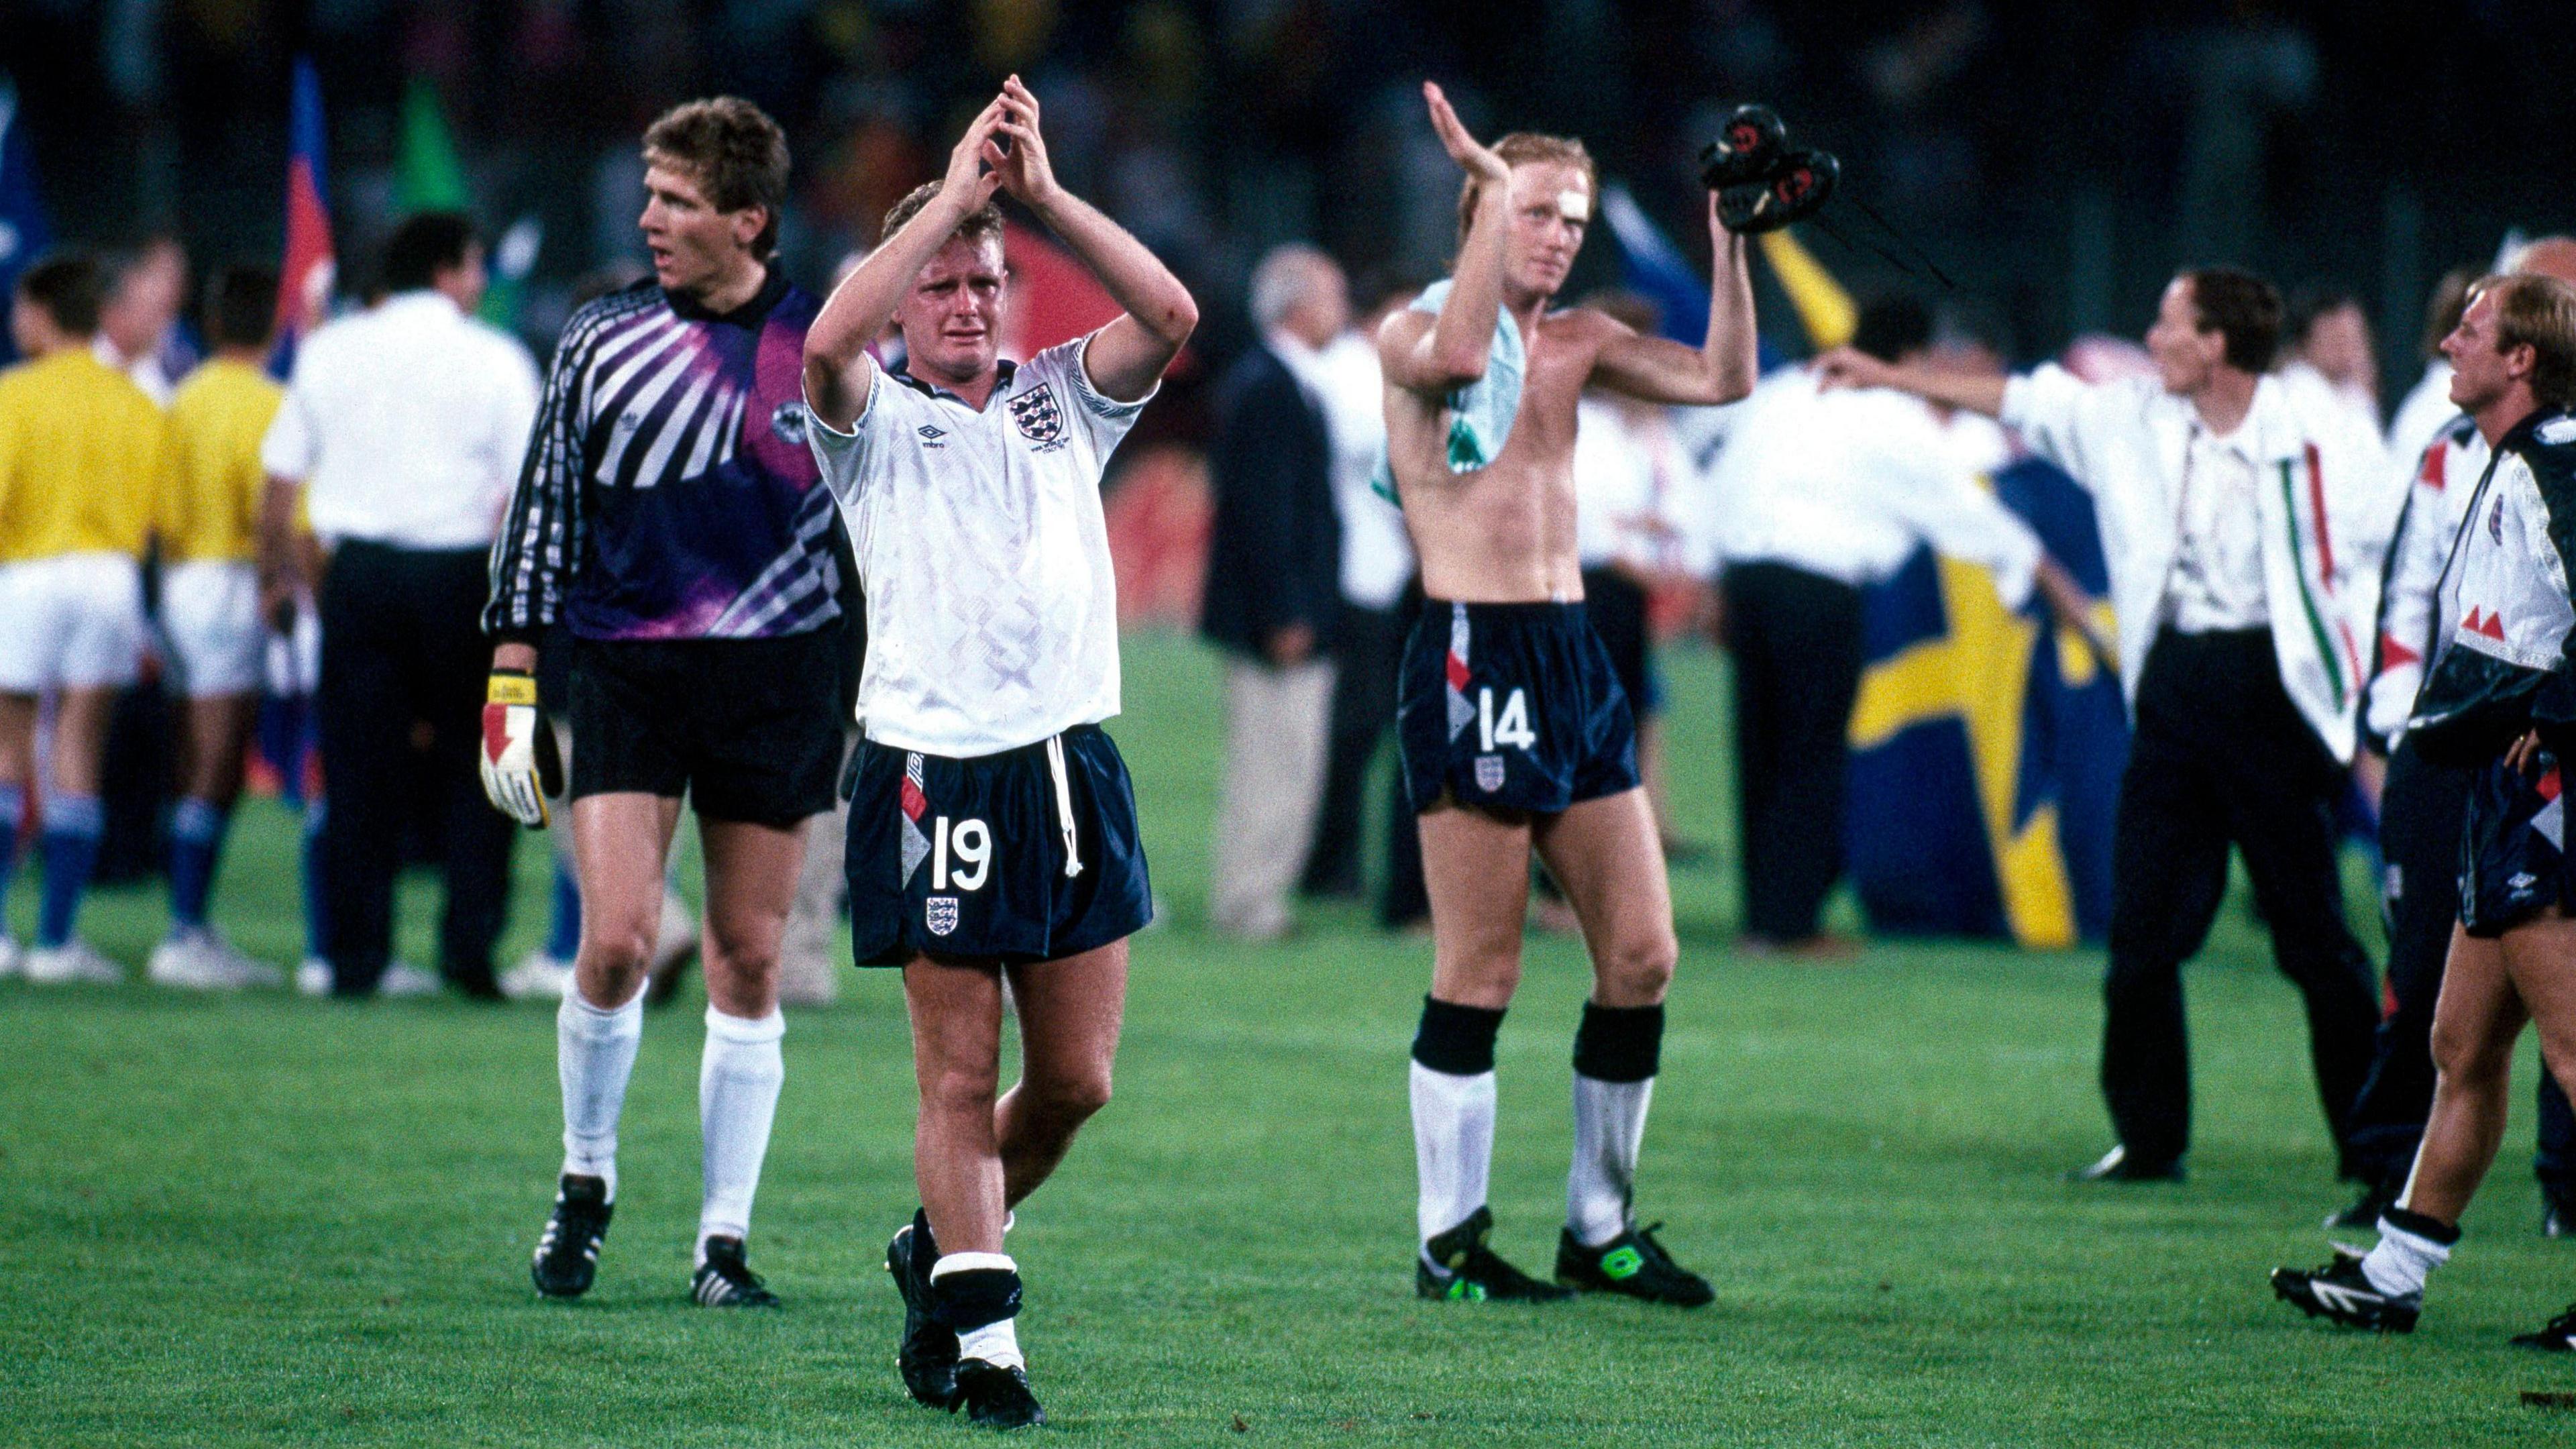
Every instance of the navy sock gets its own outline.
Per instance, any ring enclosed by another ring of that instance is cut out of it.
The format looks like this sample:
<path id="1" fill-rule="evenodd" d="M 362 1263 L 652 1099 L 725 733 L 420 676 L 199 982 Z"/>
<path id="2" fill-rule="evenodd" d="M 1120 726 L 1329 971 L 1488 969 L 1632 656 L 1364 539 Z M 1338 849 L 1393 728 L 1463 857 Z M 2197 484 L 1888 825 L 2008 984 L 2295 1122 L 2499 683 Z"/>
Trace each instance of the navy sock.
<path id="1" fill-rule="evenodd" d="M 219 849 L 224 835 L 225 813 L 207 799 L 192 796 L 181 801 L 172 814 L 168 868 L 173 925 L 184 932 L 204 928 Z"/>
<path id="2" fill-rule="evenodd" d="M 327 894 L 323 880 L 324 858 L 323 842 L 327 820 L 326 802 L 316 793 L 306 807 L 300 854 L 303 911 L 306 929 L 305 956 L 310 959 L 328 960 Z"/>
<path id="3" fill-rule="evenodd" d="M 25 817 L 26 795 L 23 787 L 14 783 L 0 784 L 0 936 L 6 936 L 5 907 L 17 860 L 20 833 Z"/>
<path id="4" fill-rule="evenodd" d="M 568 862 L 558 855 L 554 863 L 554 871 L 550 929 L 544 949 L 545 955 L 557 961 L 570 962 L 576 956 L 581 928 L 581 905 L 577 883 Z"/>
<path id="5" fill-rule="evenodd" d="M 97 861 L 104 825 L 103 807 L 96 796 L 63 796 L 47 801 L 42 846 L 44 881 L 35 944 L 41 948 L 61 947 L 71 938 L 82 896 Z"/>

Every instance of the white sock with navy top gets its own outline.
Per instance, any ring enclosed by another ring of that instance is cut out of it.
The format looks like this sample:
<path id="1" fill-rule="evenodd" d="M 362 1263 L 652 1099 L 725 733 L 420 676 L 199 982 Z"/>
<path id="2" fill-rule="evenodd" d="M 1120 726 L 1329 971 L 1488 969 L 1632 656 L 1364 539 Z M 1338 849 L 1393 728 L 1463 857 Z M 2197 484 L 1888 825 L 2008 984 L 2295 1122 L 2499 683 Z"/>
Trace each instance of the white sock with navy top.
<path id="1" fill-rule="evenodd" d="M 1573 1096 L 1575 1139 L 1568 1184 L 1567 1228 L 1583 1246 L 1598 1248 L 1628 1231 L 1635 1175 L 1659 1060 L 1664 1013 L 1662 1005 L 1617 1009 L 1586 1002 L 1575 1043 Z"/>
<path id="2" fill-rule="evenodd" d="M 1426 996 L 1408 1072 L 1418 1171 L 1417 1224 L 1422 1244 L 1461 1224 L 1486 1205 L 1496 1116 L 1495 1042 L 1505 1011 L 1461 1005 Z"/>

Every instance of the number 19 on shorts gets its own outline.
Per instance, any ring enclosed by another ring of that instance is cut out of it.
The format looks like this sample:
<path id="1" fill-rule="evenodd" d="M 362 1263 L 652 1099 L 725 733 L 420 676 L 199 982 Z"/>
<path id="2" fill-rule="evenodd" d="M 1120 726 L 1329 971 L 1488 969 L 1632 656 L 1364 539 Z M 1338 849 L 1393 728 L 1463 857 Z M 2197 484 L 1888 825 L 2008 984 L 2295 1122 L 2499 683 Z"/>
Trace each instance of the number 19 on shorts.
<path id="1" fill-rule="evenodd" d="M 978 889 L 987 879 L 991 854 L 990 832 L 984 820 L 971 818 L 951 824 L 950 817 L 936 816 L 932 837 L 932 890 L 943 891 L 953 888 L 970 892 Z M 951 853 L 959 864 L 952 877 Z"/>
<path id="2" fill-rule="evenodd" d="M 1482 751 L 1490 753 L 1500 745 L 1528 751 L 1536 744 L 1536 735 L 1529 722 L 1524 689 L 1516 687 L 1510 690 L 1504 701 L 1498 718 L 1496 713 L 1493 688 L 1485 687 L 1478 690 L 1477 719 Z"/>

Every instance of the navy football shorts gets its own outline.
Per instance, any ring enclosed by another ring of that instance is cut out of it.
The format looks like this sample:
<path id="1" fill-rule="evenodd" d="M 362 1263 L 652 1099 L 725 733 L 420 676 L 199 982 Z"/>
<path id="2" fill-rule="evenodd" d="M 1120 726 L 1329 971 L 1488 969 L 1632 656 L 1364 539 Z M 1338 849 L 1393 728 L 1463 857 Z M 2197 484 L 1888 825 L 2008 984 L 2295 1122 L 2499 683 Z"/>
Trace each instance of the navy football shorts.
<path id="1" fill-rule="evenodd" d="M 1442 800 L 1494 810 L 1554 814 L 1580 802 L 1638 787 L 1633 716 L 1609 655 L 1580 603 L 1465 604 L 1428 600 L 1408 639 L 1400 668 L 1398 733 L 1409 796 L 1418 813 Z"/>
<path id="2" fill-rule="evenodd" d="M 846 864 L 855 962 L 863 966 L 901 966 L 921 955 L 1022 964 L 1058 959 L 1113 943 L 1143 928 L 1152 917 L 1151 887 L 1139 836 L 1131 781 L 1116 746 L 1099 726 L 1083 724 L 1047 741 L 987 756 L 956 760 L 861 740 L 851 761 Z"/>
<path id="3" fill-rule="evenodd" d="M 2490 939 L 2571 898 L 2568 859 L 2565 851 L 2566 811 L 2561 795 L 2561 773 L 2556 758 L 2544 750 L 2534 773 L 2517 772 L 2498 758 L 2476 771 L 2467 807 L 2461 866 L 2461 923 L 2468 935 Z"/>

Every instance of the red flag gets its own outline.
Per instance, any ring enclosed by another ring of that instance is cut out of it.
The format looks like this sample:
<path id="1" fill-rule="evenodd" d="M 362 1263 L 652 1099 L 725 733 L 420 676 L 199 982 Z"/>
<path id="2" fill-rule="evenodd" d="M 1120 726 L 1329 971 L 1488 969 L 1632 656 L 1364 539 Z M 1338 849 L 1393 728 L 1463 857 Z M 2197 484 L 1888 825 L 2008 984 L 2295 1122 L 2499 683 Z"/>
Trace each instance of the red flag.
<path id="1" fill-rule="evenodd" d="M 326 140 L 319 78 L 309 58 L 299 58 L 295 64 L 290 122 L 290 150 L 286 194 L 286 247 L 275 314 L 277 342 L 270 366 L 282 375 L 290 366 L 297 341 L 325 319 L 334 276 L 334 260 L 325 185 Z"/>

